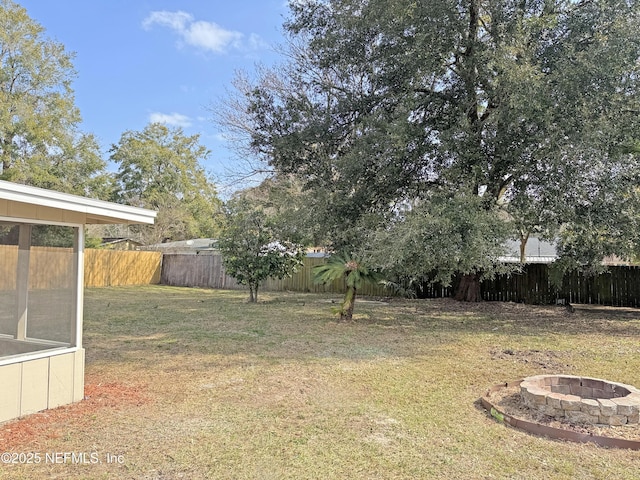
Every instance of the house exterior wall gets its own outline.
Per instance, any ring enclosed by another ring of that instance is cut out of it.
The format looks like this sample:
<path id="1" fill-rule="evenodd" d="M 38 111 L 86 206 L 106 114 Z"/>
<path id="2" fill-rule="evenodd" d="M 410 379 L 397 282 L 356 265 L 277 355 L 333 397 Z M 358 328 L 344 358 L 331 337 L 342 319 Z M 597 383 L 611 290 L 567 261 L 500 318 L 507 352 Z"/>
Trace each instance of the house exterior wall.
<path id="1" fill-rule="evenodd" d="M 56 355 L 52 355 L 41 358 L 20 358 L 14 363 L 0 365 L 0 383 L 2 390 L 0 397 L 0 423 L 9 420 L 40 411 L 79 401 L 84 398 L 84 363 L 85 353 L 83 348 L 79 348 L 72 351 L 62 352 Z"/>

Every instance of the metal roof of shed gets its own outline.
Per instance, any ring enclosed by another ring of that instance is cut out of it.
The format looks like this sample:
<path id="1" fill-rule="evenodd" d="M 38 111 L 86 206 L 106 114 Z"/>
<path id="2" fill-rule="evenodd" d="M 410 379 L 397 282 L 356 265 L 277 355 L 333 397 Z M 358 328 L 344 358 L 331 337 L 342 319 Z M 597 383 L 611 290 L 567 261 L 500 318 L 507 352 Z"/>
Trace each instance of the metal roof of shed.
<path id="1" fill-rule="evenodd" d="M 0 217 L 5 217 L 77 224 L 153 224 L 156 217 L 157 212 L 151 210 L 103 201 L 84 197 L 0 180 Z"/>

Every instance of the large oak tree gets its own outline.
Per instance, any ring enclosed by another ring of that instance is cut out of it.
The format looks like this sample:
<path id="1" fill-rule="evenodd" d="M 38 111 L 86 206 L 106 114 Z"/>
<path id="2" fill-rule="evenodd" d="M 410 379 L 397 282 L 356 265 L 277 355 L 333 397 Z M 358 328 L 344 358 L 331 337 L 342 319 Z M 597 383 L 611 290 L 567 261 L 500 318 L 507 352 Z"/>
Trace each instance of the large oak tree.
<path id="1" fill-rule="evenodd" d="M 403 233 L 406 206 L 452 199 L 445 211 L 468 198 L 465 218 L 485 219 L 488 211 L 514 223 L 511 235 L 524 241 L 532 231 L 553 234 L 581 230 L 593 195 L 599 195 L 599 219 L 609 218 L 606 212 L 622 214 L 615 200 L 630 196 L 638 172 L 635 158 L 623 148 L 640 138 L 640 34 L 640 3 L 635 0 L 429 0 L 309 0 L 291 3 L 292 16 L 284 26 L 291 39 L 286 66 L 280 69 L 280 83 L 263 74 L 251 89 L 245 89 L 246 111 L 250 118 L 251 146 L 279 172 L 298 176 L 306 188 L 317 193 L 314 208 L 335 248 L 356 250 L 372 230 Z M 471 243 L 459 247 L 459 254 L 467 257 L 463 287 L 458 298 L 477 298 L 477 283 L 483 274 L 491 274 L 495 262 L 471 261 L 479 246 Z M 479 237 L 489 244 L 481 249 L 494 252 L 506 237 L 497 233 Z M 395 256 L 400 264 L 413 261 L 411 256 Z M 387 238 L 386 245 L 393 250 L 393 238 Z M 451 261 L 446 259 L 444 271 L 450 271 Z"/>

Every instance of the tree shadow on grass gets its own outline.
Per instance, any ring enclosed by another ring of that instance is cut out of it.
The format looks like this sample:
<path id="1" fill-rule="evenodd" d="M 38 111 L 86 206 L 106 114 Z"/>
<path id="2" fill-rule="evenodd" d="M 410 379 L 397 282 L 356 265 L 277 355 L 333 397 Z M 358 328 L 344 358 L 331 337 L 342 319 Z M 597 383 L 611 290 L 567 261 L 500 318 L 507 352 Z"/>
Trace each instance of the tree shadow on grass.
<path id="1" fill-rule="evenodd" d="M 425 300 L 398 302 L 396 317 L 416 321 L 423 320 L 433 328 L 448 331 L 488 333 L 510 333 L 520 335 L 536 335 L 559 334 L 567 335 L 586 334 L 605 334 L 615 336 L 640 336 L 640 309 L 582 305 L 574 305 L 575 312 L 571 313 L 563 306 L 543 306 L 518 304 L 511 302 L 482 302 L 475 304 L 466 303 L 448 299 Z"/>

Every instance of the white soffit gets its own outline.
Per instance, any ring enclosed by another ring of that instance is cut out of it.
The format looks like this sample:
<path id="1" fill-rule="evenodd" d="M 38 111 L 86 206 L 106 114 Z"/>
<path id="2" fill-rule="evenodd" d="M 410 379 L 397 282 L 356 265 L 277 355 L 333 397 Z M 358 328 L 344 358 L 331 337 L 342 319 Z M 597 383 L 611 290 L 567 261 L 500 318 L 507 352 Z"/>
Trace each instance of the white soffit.
<path id="1" fill-rule="evenodd" d="M 63 212 L 70 212 L 83 215 L 85 224 L 114 224 L 118 223 L 133 224 L 153 224 L 157 214 L 155 211 L 126 205 L 118 204 L 30 186 L 22 185 L 0 180 L 0 201 L 13 202 L 27 206 L 45 207 Z"/>

